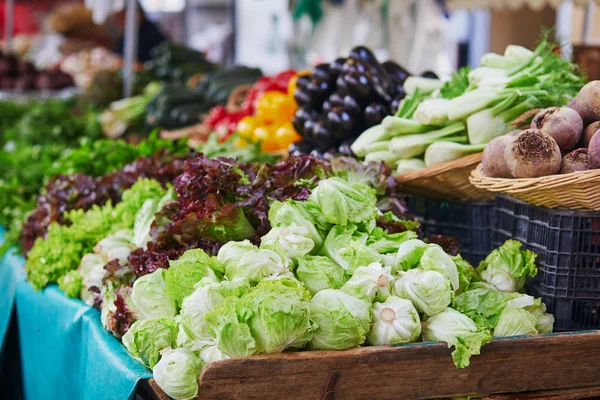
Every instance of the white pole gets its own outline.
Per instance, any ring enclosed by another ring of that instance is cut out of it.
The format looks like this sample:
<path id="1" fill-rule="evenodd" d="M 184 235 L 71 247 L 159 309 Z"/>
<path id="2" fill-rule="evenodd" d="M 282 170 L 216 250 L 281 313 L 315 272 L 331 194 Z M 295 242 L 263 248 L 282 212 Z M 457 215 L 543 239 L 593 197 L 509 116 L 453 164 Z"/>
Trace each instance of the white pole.
<path id="1" fill-rule="evenodd" d="M 572 0 L 564 1 L 558 8 L 556 14 L 556 38 L 561 46 L 561 54 L 566 59 L 570 59 L 572 54 L 572 28 L 573 8 L 573 4 Z"/>
<path id="2" fill-rule="evenodd" d="M 12 52 L 12 41 L 14 26 L 14 0 L 6 0 L 5 7 L 5 30 L 4 34 L 5 42 L 5 51 L 8 53 Z"/>
<path id="3" fill-rule="evenodd" d="M 134 78 L 134 66 L 137 59 L 139 24 L 138 17 L 137 0 L 127 0 L 126 7 L 126 14 L 124 38 L 124 54 L 123 77 L 123 94 L 124 98 L 131 97 L 133 92 Z"/>

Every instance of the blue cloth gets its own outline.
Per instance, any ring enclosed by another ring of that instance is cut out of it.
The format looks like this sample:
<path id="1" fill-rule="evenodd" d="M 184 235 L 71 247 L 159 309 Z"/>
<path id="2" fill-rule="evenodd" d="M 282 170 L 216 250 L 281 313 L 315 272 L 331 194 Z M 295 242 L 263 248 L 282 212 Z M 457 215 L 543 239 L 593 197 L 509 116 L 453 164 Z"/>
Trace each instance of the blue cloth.
<path id="1" fill-rule="evenodd" d="M 3 349 L 6 333 L 7 333 L 13 309 L 16 290 L 18 282 L 22 281 L 26 278 L 23 269 L 19 267 L 15 268 L 10 267 L 14 265 L 20 266 L 22 259 L 18 256 L 7 252 L 0 262 L 0 350 Z M 0 225 L 0 244 L 4 239 L 3 235 L 4 230 Z"/>
<path id="2" fill-rule="evenodd" d="M 18 256 L 9 256 L 4 258 L 0 270 L 0 302 L 10 305 L 11 301 L 5 298 L 4 289 L 13 289 L 17 315 L 24 395 L 25 399 L 75 399 L 79 400 L 94 399 L 134 399 L 137 384 L 140 380 L 150 378 L 152 374 L 142 364 L 132 358 L 122 344 L 102 327 L 98 311 L 77 300 L 69 299 L 54 285 L 40 291 L 35 291 L 29 283 L 24 280 L 23 267 L 24 260 Z M 5 318 L 6 311 L 3 306 L 0 310 L 0 330 Z M 15 278 L 16 283 L 5 282 L 4 276 Z M 12 275 L 5 270 L 12 270 Z"/>

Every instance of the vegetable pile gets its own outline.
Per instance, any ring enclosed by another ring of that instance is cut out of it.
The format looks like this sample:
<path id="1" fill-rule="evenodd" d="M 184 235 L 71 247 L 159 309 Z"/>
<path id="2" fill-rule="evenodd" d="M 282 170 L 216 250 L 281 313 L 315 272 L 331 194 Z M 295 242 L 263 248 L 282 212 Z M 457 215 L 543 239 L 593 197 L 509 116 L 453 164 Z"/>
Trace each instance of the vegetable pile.
<path id="1" fill-rule="evenodd" d="M 557 174 L 564 174 L 600 168 L 600 137 L 597 133 L 600 127 L 600 108 L 595 104 L 600 93 L 600 81 L 594 81 L 585 85 L 574 99 L 569 103 L 569 107 L 552 107 L 542 110 L 534 116 L 529 129 L 520 132 L 516 131 L 496 138 L 487 145 L 483 153 L 482 164 L 483 171 L 488 177 L 503 178 L 532 178 Z"/>
<path id="2" fill-rule="evenodd" d="M 308 155 L 292 156 L 276 164 L 241 163 L 228 158 L 210 159 L 202 154 L 192 154 L 184 161 L 177 157 L 154 172 L 144 170 L 157 164 L 138 160 L 133 166 L 95 180 L 80 175 L 57 178 L 34 215 L 41 214 L 32 224 L 41 224 L 26 261 L 27 276 L 37 289 L 56 281 L 64 292 L 100 309 L 102 324 L 120 339 L 134 357 L 153 371 L 155 380 L 168 395 L 178 400 L 197 396 L 199 371 L 207 363 L 228 358 L 297 350 L 341 350 L 366 345 L 395 345 L 420 341 L 443 341 L 453 348 L 452 358 L 459 369 L 469 365 L 469 358 L 494 336 L 529 334 L 552 331 L 553 320 L 539 299 L 520 293 L 527 277 L 536 275 L 535 254 L 521 250 L 521 243 L 511 240 L 492 252 L 476 269 L 450 249 L 435 243 L 449 244 L 448 239 L 420 240 L 418 223 L 409 217 L 388 170 L 380 163 L 360 163 L 347 157 L 323 161 Z M 129 181 L 135 168 L 143 179 Z M 106 180 L 116 182 L 103 189 Z"/>
<path id="3" fill-rule="evenodd" d="M 293 126 L 303 139 L 295 145 L 294 150 L 304 153 L 309 153 L 314 150 L 320 153 L 331 151 L 335 153 L 349 154 L 348 145 L 365 129 L 380 123 L 384 116 L 395 110 L 405 95 L 403 85 L 409 74 L 402 67 L 391 61 L 380 64 L 370 50 L 361 46 L 353 49 L 347 58 L 340 58 L 329 64 L 322 64 L 314 67 L 311 73 L 298 78 L 294 96 L 299 107 L 293 120 Z"/>
<path id="4" fill-rule="evenodd" d="M 524 113 L 535 108 L 565 105 L 583 85 L 583 79 L 575 74 L 575 66 L 554 53 L 551 44 L 544 39 L 533 52 L 520 46 L 508 45 L 503 56 L 491 53 L 483 56 L 480 67 L 471 71 L 467 68 L 455 73 L 447 83 L 436 79 L 410 77 L 403 83 L 407 95 L 394 116 L 386 116 L 382 123 L 366 130 L 350 147 L 357 156 L 370 160 L 380 160 L 397 169 L 397 173 L 410 172 L 441 163 L 454 160 L 470 154 L 483 151 L 487 143 L 513 129 L 510 124 Z M 497 139 L 501 146 L 508 139 Z"/>

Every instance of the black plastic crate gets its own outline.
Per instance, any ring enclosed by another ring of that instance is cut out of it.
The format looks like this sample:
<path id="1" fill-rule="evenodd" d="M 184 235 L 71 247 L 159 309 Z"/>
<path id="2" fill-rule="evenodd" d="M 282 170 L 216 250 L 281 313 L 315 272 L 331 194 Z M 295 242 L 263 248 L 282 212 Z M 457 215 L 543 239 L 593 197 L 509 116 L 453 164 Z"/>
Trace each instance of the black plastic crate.
<path id="1" fill-rule="evenodd" d="M 494 248 L 500 245 L 506 240 L 512 238 L 523 242 L 524 247 L 536 253 L 539 272 L 533 284 L 529 283 L 527 289 L 532 295 L 540 295 L 548 308 L 556 317 L 555 330 L 585 329 L 600 328 L 599 316 L 600 307 L 600 212 L 559 209 L 549 209 L 531 205 L 507 196 L 497 196 L 494 215 L 496 219 L 492 242 Z"/>
<path id="2" fill-rule="evenodd" d="M 426 237 L 435 234 L 458 237 L 460 244 L 460 254 L 476 267 L 489 253 L 492 249 L 491 238 L 492 236 L 494 201 L 447 201 L 409 196 L 406 201 L 411 213 L 421 222 L 423 232 Z"/>

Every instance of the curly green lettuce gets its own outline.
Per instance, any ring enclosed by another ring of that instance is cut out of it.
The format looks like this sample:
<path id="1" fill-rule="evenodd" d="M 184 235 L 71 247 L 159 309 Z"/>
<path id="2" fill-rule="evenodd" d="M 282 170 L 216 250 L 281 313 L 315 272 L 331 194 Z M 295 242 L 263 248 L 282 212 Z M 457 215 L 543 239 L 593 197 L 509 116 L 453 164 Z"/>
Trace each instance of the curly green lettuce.
<path id="1" fill-rule="evenodd" d="M 156 180 L 142 179 L 137 182 L 129 189 L 123 193 L 122 201 L 114 206 L 110 202 L 101 207 L 95 206 L 87 211 L 75 210 L 68 213 L 67 217 L 72 225 L 60 225 L 56 223 L 51 224 L 46 237 L 37 239 L 32 249 L 28 254 L 25 266 L 28 278 L 36 290 L 40 289 L 51 283 L 55 283 L 69 271 L 76 269 L 83 255 L 92 252 L 95 244 L 108 235 L 122 229 L 131 229 L 134 225 L 136 213 L 148 198 L 158 200 L 165 195 L 166 191 Z"/>

